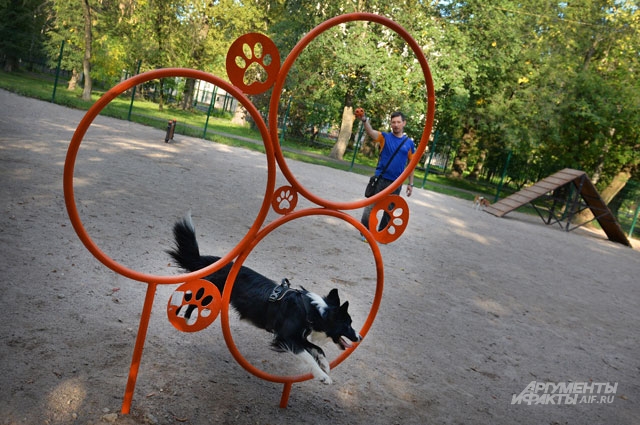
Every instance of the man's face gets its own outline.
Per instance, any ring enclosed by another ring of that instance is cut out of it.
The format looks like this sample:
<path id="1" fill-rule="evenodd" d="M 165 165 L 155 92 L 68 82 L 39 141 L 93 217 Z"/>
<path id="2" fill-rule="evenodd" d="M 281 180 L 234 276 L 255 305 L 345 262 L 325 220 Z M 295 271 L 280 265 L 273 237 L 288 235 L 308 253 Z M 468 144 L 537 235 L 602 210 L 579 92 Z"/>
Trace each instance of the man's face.
<path id="1" fill-rule="evenodd" d="M 391 123 L 390 123 L 392 131 L 395 134 L 402 134 L 406 123 L 400 116 L 399 116 L 391 118 Z"/>

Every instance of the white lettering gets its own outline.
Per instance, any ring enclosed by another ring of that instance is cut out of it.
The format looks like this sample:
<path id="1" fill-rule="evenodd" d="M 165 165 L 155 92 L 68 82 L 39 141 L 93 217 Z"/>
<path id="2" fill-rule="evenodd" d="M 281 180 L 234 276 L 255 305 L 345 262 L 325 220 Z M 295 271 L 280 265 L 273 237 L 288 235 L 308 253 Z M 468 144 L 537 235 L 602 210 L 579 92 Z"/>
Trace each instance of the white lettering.
<path id="1" fill-rule="evenodd" d="M 570 394 L 574 392 L 573 387 L 573 382 L 565 383 L 564 381 L 563 383 L 559 383 L 556 385 L 556 389 L 557 387 L 559 393 L 566 394 Z"/>
<path id="2" fill-rule="evenodd" d="M 618 382 L 614 383 L 613 387 L 611 387 L 609 382 L 607 382 L 605 386 L 605 394 L 611 394 L 611 393 L 615 394 L 617 390 Z"/>
<path id="3" fill-rule="evenodd" d="M 569 394 L 565 394 L 565 404 L 577 404 L 578 396 L 577 394 L 574 394 L 573 397 Z"/>
<path id="4" fill-rule="evenodd" d="M 562 382 L 558 383 L 531 381 L 521 393 L 512 395 L 511 404 L 540 404 L 544 405 L 548 404 L 559 405 L 563 404 L 568 405 L 580 403 L 613 403 L 617 389 L 618 383 L 602 382 Z M 599 397 L 594 394 L 612 394 L 608 396 L 603 395 Z"/>

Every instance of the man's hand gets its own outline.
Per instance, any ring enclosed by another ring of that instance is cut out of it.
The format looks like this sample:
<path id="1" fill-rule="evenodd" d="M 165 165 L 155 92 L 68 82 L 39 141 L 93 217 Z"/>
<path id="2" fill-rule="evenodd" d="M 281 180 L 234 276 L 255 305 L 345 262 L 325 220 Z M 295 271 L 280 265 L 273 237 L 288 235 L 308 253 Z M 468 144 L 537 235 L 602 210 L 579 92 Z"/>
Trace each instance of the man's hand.
<path id="1" fill-rule="evenodd" d="M 407 196 L 410 197 L 412 194 L 413 185 L 411 184 L 407 184 L 406 191 Z"/>

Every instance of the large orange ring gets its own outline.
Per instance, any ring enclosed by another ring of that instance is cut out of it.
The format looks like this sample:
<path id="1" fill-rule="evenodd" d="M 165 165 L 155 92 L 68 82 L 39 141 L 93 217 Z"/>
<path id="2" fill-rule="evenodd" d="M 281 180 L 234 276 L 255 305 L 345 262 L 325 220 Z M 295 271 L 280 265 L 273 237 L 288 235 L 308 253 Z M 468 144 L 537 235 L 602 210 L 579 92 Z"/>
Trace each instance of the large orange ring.
<path id="1" fill-rule="evenodd" d="M 277 219 L 270 223 L 256 235 L 255 240 L 242 252 L 234 263 L 227 278 L 222 296 L 221 321 L 222 329 L 225 341 L 232 355 L 241 366 L 254 375 L 264 380 L 291 385 L 292 383 L 312 379 L 312 374 L 308 373 L 303 375 L 291 376 L 274 375 L 257 368 L 244 358 L 236 346 L 231 333 L 229 323 L 229 308 L 231 292 L 241 266 L 253 248 L 268 234 L 280 226 L 294 219 L 312 215 L 322 215 L 331 216 L 342 219 L 353 225 L 367 238 L 375 259 L 377 280 L 376 290 L 371 308 L 362 328 L 359 332 L 363 340 L 372 325 L 380 305 L 384 283 L 384 274 L 382 258 L 379 247 L 372 235 L 359 221 L 344 212 L 321 208 L 310 208 L 292 212 Z M 348 357 L 359 345 L 355 345 L 339 354 L 330 364 L 332 370 Z"/>
<path id="2" fill-rule="evenodd" d="M 327 20 L 313 29 L 296 44 L 281 66 L 279 75 L 274 85 L 269 110 L 269 126 L 271 133 L 271 141 L 274 145 L 275 156 L 283 174 L 295 189 L 306 198 L 317 204 L 331 209 L 346 210 L 361 208 L 379 200 L 392 193 L 409 175 L 418 163 L 427 146 L 433 125 L 435 112 L 435 94 L 432 77 L 427 61 L 421 48 L 418 44 L 404 28 L 390 19 L 379 15 L 368 13 L 350 13 Z M 413 157 L 403 173 L 387 188 L 372 197 L 350 202 L 333 202 L 316 196 L 299 183 L 295 178 L 287 165 L 280 147 L 278 135 L 278 114 L 279 102 L 287 73 L 304 48 L 317 36 L 330 28 L 346 22 L 358 21 L 358 20 L 375 22 L 386 26 L 400 34 L 411 48 L 416 56 L 424 73 L 427 90 L 427 115 L 421 140 Z"/>
<path id="3" fill-rule="evenodd" d="M 143 73 L 130 78 L 115 86 L 103 95 L 88 111 L 80 122 L 71 140 L 66 157 L 64 169 L 63 186 L 66 207 L 72 224 L 81 241 L 92 254 L 107 267 L 122 275 L 134 280 L 143 282 L 165 284 L 179 283 L 201 278 L 219 269 L 236 257 L 243 248 L 249 244 L 262 225 L 269 211 L 271 204 L 271 198 L 274 192 L 276 178 L 274 154 L 269 132 L 258 110 L 239 89 L 211 74 L 191 69 L 175 68 L 166 68 Z M 213 264 L 197 271 L 181 275 L 167 276 L 161 276 L 142 273 L 126 267 L 118 263 L 102 251 L 89 236 L 81 221 L 75 201 L 73 183 L 73 178 L 75 162 L 80 145 L 83 138 L 94 119 L 107 104 L 120 94 L 132 87 L 150 80 L 175 76 L 204 80 L 224 89 L 241 103 L 248 111 L 256 123 L 263 138 L 267 160 L 267 169 L 268 173 L 263 203 L 255 221 L 245 236 L 229 253 Z"/>

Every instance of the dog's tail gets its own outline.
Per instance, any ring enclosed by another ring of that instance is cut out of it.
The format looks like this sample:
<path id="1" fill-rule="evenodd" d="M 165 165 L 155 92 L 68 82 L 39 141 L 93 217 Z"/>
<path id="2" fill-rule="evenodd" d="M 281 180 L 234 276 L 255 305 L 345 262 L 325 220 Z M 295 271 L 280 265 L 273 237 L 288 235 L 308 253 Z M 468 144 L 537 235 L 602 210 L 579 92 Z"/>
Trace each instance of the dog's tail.
<path id="1" fill-rule="evenodd" d="M 201 256 L 199 250 L 194 227 L 190 213 L 182 219 L 176 222 L 173 229 L 175 244 L 175 249 L 166 251 L 182 269 L 189 271 L 195 271 L 207 266 L 218 260 L 218 257 Z"/>

